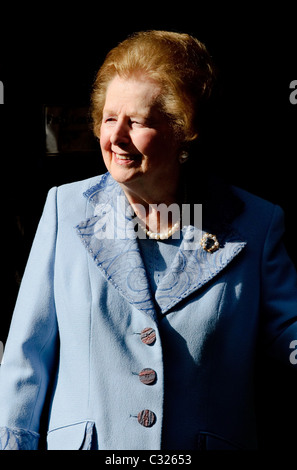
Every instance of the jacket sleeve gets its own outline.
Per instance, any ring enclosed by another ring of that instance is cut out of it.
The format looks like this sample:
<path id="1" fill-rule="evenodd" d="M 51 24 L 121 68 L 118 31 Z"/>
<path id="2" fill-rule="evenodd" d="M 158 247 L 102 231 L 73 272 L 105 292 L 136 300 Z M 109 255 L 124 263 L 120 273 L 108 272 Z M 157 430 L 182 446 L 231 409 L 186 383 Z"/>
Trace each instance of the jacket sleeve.
<path id="1" fill-rule="evenodd" d="M 290 361 L 292 342 L 297 340 L 297 276 L 295 267 L 288 255 L 282 240 L 284 232 L 284 218 L 282 209 L 275 205 L 272 220 L 269 227 L 263 252 L 262 267 L 262 311 L 267 350 L 269 355 L 289 365 Z"/>
<path id="2" fill-rule="evenodd" d="M 38 448 L 40 419 L 56 355 L 58 332 L 55 309 L 54 292 L 54 266 L 57 226 L 56 195 L 57 189 L 53 188 L 49 191 L 45 207 L 36 234 L 24 274 L 15 308 L 0 370 L 0 449 L 9 449 L 21 450 Z"/>

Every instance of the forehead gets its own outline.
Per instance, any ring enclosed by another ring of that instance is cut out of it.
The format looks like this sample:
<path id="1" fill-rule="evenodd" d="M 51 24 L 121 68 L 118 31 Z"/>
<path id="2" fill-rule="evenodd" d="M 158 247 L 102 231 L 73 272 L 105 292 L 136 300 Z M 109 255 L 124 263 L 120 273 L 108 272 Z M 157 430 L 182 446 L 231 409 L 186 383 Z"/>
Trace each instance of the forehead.
<path id="1" fill-rule="evenodd" d="M 149 79 L 145 79 L 145 77 L 140 78 L 123 78 L 116 76 L 110 83 L 107 89 L 104 110 L 104 112 L 111 111 L 116 112 L 120 112 L 123 110 L 127 113 L 143 112 L 145 113 L 149 112 L 156 107 L 161 90 L 160 86 L 155 82 Z"/>

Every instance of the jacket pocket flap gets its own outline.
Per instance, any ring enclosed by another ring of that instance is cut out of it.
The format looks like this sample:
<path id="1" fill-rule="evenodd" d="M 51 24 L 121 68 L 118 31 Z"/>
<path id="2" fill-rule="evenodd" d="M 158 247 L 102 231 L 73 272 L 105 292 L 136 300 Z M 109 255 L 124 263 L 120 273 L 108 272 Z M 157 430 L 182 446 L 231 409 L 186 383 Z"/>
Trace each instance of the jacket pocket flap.
<path id="1" fill-rule="evenodd" d="M 48 450 L 90 450 L 92 442 L 94 423 L 90 421 L 84 421 L 62 427 L 53 429 L 49 431 L 47 436 Z"/>
<path id="2" fill-rule="evenodd" d="M 201 450 L 243 450 L 243 448 L 239 446 L 239 445 L 224 438 L 223 437 L 210 432 L 200 432 L 199 434 L 198 445 L 198 449 Z"/>

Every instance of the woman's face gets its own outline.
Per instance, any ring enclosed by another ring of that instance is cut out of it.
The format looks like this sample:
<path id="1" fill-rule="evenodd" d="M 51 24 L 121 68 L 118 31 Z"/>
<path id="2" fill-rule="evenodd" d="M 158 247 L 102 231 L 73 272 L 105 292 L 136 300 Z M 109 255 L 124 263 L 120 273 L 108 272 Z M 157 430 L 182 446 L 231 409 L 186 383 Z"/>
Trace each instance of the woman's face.
<path id="1" fill-rule="evenodd" d="M 179 149 L 179 144 L 168 121 L 161 112 L 158 103 L 158 97 L 161 91 L 158 85 L 152 81 L 139 78 L 122 79 L 117 75 L 109 84 L 107 91 L 100 134 L 100 142 L 103 158 L 107 169 L 115 180 L 128 188 L 156 189 L 168 187 L 179 178 L 180 164 L 178 159 Z"/>

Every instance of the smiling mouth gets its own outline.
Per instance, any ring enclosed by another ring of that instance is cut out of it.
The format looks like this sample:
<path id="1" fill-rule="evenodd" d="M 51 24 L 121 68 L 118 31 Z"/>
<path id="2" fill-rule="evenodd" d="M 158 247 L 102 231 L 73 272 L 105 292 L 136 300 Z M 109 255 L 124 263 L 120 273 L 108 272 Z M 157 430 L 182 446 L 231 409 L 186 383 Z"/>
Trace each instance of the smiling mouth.
<path id="1" fill-rule="evenodd" d="M 116 155 L 116 159 L 117 158 L 121 160 L 132 160 L 135 158 L 130 157 L 132 156 L 126 155 Z"/>
<path id="2" fill-rule="evenodd" d="M 120 155 L 113 152 L 113 155 L 116 161 L 123 162 L 133 162 L 140 159 L 140 155 Z"/>

